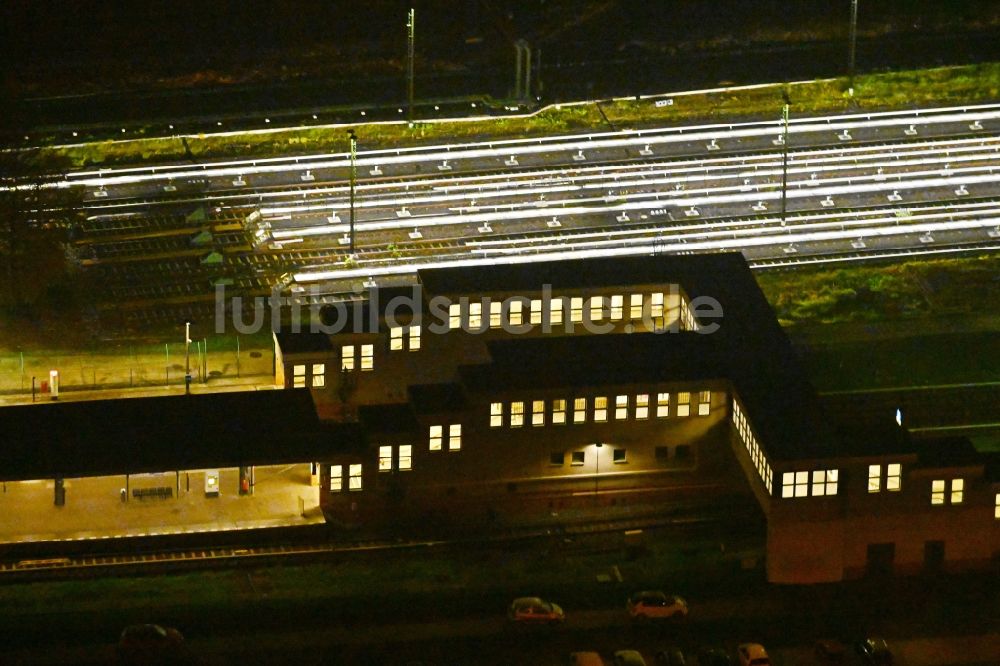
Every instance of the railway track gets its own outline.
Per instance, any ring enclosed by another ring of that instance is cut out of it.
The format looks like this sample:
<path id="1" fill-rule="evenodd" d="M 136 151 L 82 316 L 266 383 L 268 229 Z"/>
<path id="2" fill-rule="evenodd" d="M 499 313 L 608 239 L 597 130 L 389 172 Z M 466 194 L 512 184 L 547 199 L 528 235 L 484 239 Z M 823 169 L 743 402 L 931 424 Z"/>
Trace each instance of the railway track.
<path id="1" fill-rule="evenodd" d="M 83 199 L 88 219 L 78 226 L 75 248 L 80 263 L 105 285 L 111 306 L 136 323 L 194 313 L 210 316 L 217 285 L 245 297 L 268 296 L 276 286 L 295 297 L 320 302 L 373 281 L 405 281 L 420 266 L 521 261 L 589 254 L 688 253 L 741 249 L 756 268 L 993 251 L 1000 233 L 1000 135 L 994 133 L 1000 106 L 794 120 L 790 137 L 799 144 L 788 153 L 788 214 L 779 215 L 783 148 L 774 123 L 667 128 L 359 153 L 354 254 L 347 231 L 348 190 L 342 156 L 328 155 L 111 170 L 70 175 L 69 186 L 98 186 L 104 194 Z M 565 162 L 547 165 L 549 150 L 568 151 Z M 316 296 L 303 293 L 314 284 L 322 285 Z M 287 174 L 283 185 L 264 178 Z"/>
<path id="2" fill-rule="evenodd" d="M 249 564 L 256 565 L 331 557 L 470 546 L 552 539 L 573 540 L 586 536 L 629 531 L 672 528 L 681 529 L 705 526 L 733 520 L 730 512 L 700 516 L 680 512 L 672 515 L 654 515 L 638 518 L 508 529 L 501 533 L 454 538 L 372 539 L 336 542 L 324 541 L 296 543 L 205 546 L 187 549 L 181 548 L 148 552 L 30 557 L 0 561 L 0 580 L 85 576 L 129 571 L 138 573 L 189 568 Z"/>

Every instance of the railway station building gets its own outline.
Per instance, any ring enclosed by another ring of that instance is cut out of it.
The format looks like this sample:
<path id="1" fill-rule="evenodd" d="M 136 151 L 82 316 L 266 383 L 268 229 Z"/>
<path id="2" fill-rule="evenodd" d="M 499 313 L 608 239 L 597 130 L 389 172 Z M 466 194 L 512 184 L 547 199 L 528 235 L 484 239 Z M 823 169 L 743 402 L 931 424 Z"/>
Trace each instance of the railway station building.
<path id="1" fill-rule="evenodd" d="M 321 461 L 320 503 L 329 522 L 351 528 L 410 525 L 482 529 L 529 520 L 559 520 L 661 511 L 705 515 L 718 511 L 766 523 L 768 580 L 791 583 L 833 581 L 879 571 L 905 573 L 995 566 L 1000 554 L 1000 466 L 995 456 L 977 452 L 966 439 L 915 440 L 890 414 L 848 420 L 829 418 L 801 368 L 793 348 L 740 254 L 586 260 L 419 271 L 414 288 L 384 289 L 324 314 L 328 332 L 276 334 L 276 384 L 310 389 L 323 418 L 360 425 L 368 446 Z"/>
<path id="2" fill-rule="evenodd" d="M 321 330 L 275 333 L 275 384 L 285 390 L 16 407 L 0 410 L 0 481 L 0 533 L 44 541 L 47 526 L 19 525 L 42 502 L 53 516 L 76 509 L 77 539 L 87 529 L 155 506 L 166 515 L 202 512 L 216 500 L 212 530 L 277 520 L 262 509 L 268 477 L 284 514 L 307 514 L 339 533 L 483 532 L 511 526 L 661 515 L 725 519 L 722 524 L 753 524 L 766 535 L 766 577 L 781 584 L 835 581 L 877 572 L 909 573 L 994 568 L 1000 558 L 1000 459 L 976 450 L 967 439 L 916 439 L 888 413 L 869 419 L 831 418 L 825 411 L 741 254 L 716 254 L 603 259 L 420 270 L 411 285 L 370 291 L 323 312 Z"/>

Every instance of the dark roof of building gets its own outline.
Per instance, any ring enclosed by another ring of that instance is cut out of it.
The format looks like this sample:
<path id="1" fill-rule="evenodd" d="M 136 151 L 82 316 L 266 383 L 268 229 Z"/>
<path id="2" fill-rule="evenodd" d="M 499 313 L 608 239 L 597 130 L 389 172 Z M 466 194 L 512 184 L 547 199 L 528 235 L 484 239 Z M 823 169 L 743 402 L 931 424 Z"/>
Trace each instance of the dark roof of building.
<path id="1" fill-rule="evenodd" d="M 0 451 L 0 479 L 9 480 L 103 475 L 187 469 L 298 462 L 322 459 L 327 454 L 361 448 L 363 439 L 357 424 L 325 424 L 318 419 L 309 389 L 232 393 L 56 403 L 8 407 L 0 410 L 0 432 L 5 433 Z"/>
<path id="2" fill-rule="evenodd" d="M 330 334 L 349 333 L 375 333 L 379 331 L 380 321 L 390 313 L 400 325 L 407 323 L 414 315 L 422 310 L 421 286 L 411 286 L 383 287 L 368 290 L 365 300 L 347 301 L 324 306 L 321 311 L 321 318 L 323 325 L 332 328 Z"/>
<path id="3" fill-rule="evenodd" d="M 473 294 L 493 292 L 511 293 L 521 289 L 535 292 L 545 283 L 554 289 L 579 289 L 612 287 L 617 285 L 678 283 L 685 287 L 689 284 L 720 271 L 724 273 L 731 269 L 746 268 L 745 259 L 738 253 L 719 254 L 643 256 L 602 259 L 579 259 L 545 262 L 500 264 L 483 267 L 475 266 L 418 270 L 420 283 L 432 294 Z"/>
<path id="4" fill-rule="evenodd" d="M 402 433 L 414 433 L 420 431 L 420 426 L 414 414 L 413 407 L 410 403 L 395 403 L 391 404 L 366 405 L 358 407 L 358 414 L 359 420 L 365 432 L 372 435 Z"/>
<path id="5" fill-rule="evenodd" d="M 275 334 L 279 347 L 284 354 L 312 353 L 332 351 L 333 347 L 329 335 L 321 333 L 304 331 L 297 333 L 282 331 Z"/>
<path id="6" fill-rule="evenodd" d="M 727 378 L 728 366 L 718 347 L 711 343 L 710 337 L 688 332 L 678 333 L 585 335 L 492 340 L 487 343 L 492 363 L 463 366 L 459 370 L 463 384 L 480 392 L 526 390 L 534 388 L 584 388 L 641 382 L 659 382 Z"/>
<path id="7" fill-rule="evenodd" d="M 832 420 L 832 425 L 843 455 L 855 457 L 917 454 L 917 447 L 909 431 L 897 424 L 892 413 L 887 410 L 883 412 L 869 413 L 864 419 L 853 415 Z"/>
<path id="8" fill-rule="evenodd" d="M 925 468 L 942 468 L 962 466 L 975 466 L 984 465 L 987 458 L 978 452 L 969 438 L 960 436 L 946 437 L 922 438 L 916 441 L 919 456 L 918 465 Z"/>
<path id="9" fill-rule="evenodd" d="M 458 412 L 467 408 L 468 404 L 463 387 L 457 383 L 441 383 L 435 384 L 412 385 L 408 388 L 410 402 L 416 414 L 428 414 Z"/>

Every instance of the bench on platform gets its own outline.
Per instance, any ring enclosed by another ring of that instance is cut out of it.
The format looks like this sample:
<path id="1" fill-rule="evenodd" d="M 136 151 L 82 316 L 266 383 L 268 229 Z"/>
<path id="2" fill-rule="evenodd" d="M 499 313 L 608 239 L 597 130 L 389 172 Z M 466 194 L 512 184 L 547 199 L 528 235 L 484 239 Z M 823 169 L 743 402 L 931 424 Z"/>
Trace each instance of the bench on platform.
<path id="1" fill-rule="evenodd" d="M 168 498 L 173 496 L 173 488 L 168 486 L 163 487 L 133 488 L 132 493 L 133 497 L 137 499 L 143 499 L 147 498 L 162 499 Z"/>

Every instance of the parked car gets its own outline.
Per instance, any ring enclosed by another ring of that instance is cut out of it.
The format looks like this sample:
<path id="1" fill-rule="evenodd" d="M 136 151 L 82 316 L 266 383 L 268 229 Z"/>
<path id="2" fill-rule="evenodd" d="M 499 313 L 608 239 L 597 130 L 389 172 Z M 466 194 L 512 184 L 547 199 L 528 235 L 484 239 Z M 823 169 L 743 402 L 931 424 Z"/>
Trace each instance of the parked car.
<path id="1" fill-rule="evenodd" d="M 590 651 L 591 652 L 574 652 L 570 654 L 568 662 L 569 666 L 605 666 L 605 663 L 603 659 L 598 653 Z"/>
<path id="2" fill-rule="evenodd" d="M 639 652 L 635 650 L 619 650 L 614 653 L 613 658 L 613 662 L 614 666 L 646 666 L 645 660 Z"/>
<path id="3" fill-rule="evenodd" d="M 565 620 L 564 612 L 560 606 L 537 597 L 522 597 L 514 600 L 508 610 L 508 618 L 511 622 L 523 624 L 558 624 Z"/>
<path id="4" fill-rule="evenodd" d="M 846 652 L 844 644 L 837 640 L 833 639 L 821 639 L 816 642 L 814 646 L 814 653 L 819 660 L 827 662 L 838 662 L 843 660 Z"/>
<path id="5" fill-rule="evenodd" d="M 766 651 L 762 645 L 755 643 L 746 643 L 738 646 L 737 651 L 740 666 L 770 666 L 770 660 Z"/>
<path id="6" fill-rule="evenodd" d="M 723 649 L 716 647 L 702 648 L 698 653 L 698 666 L 732 666 L 732 661 L 728 653 Z"/>
<path id="7" fill-rule="evenodd" d="M 631 617 L 638 619 L 653 619 L 686 618 L 688 614 L 688 606 L 686 601 L 678 596 L 669 596 L 660 591 L 642 591 L 634 594 L 627 600 L 627 608 Z"/>
<path id="8" fill-rule="evenodd" d="M 856 650 L 863 663 L 873 665 L 885 665 L 893 663 L 893 657 L 892 653 L 884 639 L 871 637 L 859 642 L 856 646 Z"/>
<path id="9" fill-rule="evenodd" d="M 157 664 L 180 663 L 189 656 L 182 634 L 176 629 L 155 624 L 138 624 L 126 627 L 121 633 L 117 649 L 119 662 L 123 664 Z"/>
<path id="10" fill-rule="evenodd" d="M 655 654 L 655 664 L 658 666 L 686 666 L 687 662 L 683 652 L 677 648 L 669 648 Z"/>

